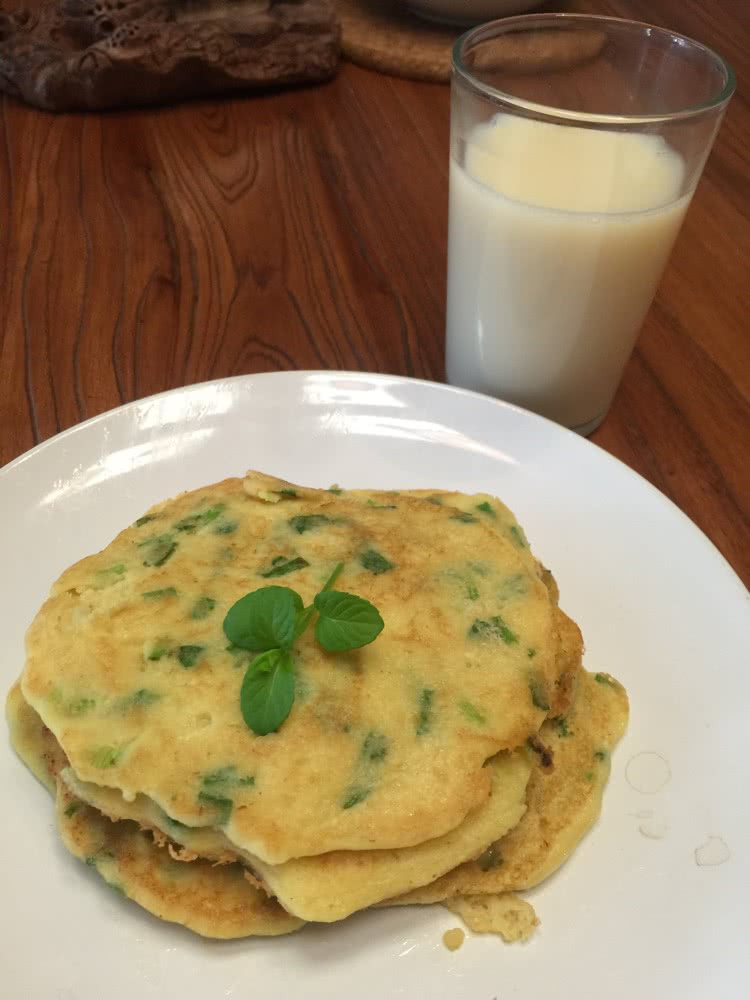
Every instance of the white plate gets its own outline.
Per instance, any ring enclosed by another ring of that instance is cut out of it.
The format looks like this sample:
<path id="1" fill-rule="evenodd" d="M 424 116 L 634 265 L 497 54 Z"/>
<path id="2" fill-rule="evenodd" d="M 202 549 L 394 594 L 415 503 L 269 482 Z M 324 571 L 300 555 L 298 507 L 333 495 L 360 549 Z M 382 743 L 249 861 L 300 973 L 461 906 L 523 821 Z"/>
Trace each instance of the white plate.
<path id="1" fill-rule="evenodd" d="M 565 868 L 531 895 L 543 925 L 528 946 L 504 946 L 494 937 L 470 937 L 456 954 L 444 949 L 440 935 L 459 921 L 441 907 L 380 910 L 331 927 L 310 927 L 285 939 L 211 943 L 155 919 L 107 890 L 95 874 L 68 856 L 55 840 L 50 799 L 17 761 L 4 740 L 0 744 L 2 790 L 0 930 L 3 958 L 1 994 L 12 1000 L 144 1000 L 226 998 L 368 1000 L 380 997 L 555 1000 L 744 998 L 748 996 L 750 841 L 747 722 L 750 705 L 750 611 L 747 591 L 710 543 L 663 495 L 591 443 L 531 414 L 465 391 L 395 377 L 334 373 L 274 373 L 197 385 L 137 402 L 85 423 L 36 448 L 0 472 L 0 546 L 6 575 L 0 614 L 0 668 L 6 688 L 22 667 L 24 631 L 56 575 L 73 561 L 103 544 L 156 500 L 254 467 L 304 483 L 323 486 L 439 487 L 496 492 L 514 508 L 538 552 L 559 579 L 563 605 L 581 625 L 587 643 L 586 666 L 618 675 L 631 694 L 632 716 L 628 734 L 616 754 L 602 819 Z"/>

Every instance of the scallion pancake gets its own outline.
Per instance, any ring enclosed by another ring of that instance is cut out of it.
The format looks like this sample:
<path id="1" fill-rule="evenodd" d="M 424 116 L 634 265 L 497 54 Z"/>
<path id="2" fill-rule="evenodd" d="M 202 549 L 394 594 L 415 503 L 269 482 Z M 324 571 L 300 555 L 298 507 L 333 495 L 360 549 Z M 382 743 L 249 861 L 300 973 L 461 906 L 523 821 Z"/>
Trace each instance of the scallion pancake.
<path id="1" fill-rule="evenodd" d="M 56 806 L 58 827 L 65 847 L 75 856 L 94 868 L 108 885 L 162 920 L 180 924 L 205 937 L 225 939 L 253 936 L 275 936 L 292 932 L 303 926 L 303 922 L 287 913 L 279 904 L 246 878 L 243 866 L 236 864 L 218 866 L 200 859 L 185 865 L 172 858 L 166 847 L 156 845 L 150 835 L 128 820 L 114 823 L 73 797 L 62 784 L 58 783 Z"/>
<path id="2" fill-rule="evenodd" d="M 22 685 L 25 697 L 60 741 L 78 779 L 120 790 L 127 800 L 143 793 L 176 822 L 193 827 L 220 827 L 233 845 L 269 864 L 333 851 L 407 848 L 449 833 L 488 798 L 490 786 L 485 760 L 524 744 L 548 716 L 560 675 L 558 618 L 548 589 L 507 534 L 459 509 L 403 494 L 387 504 L 369 504 L 327 491 L 309 490 L 253 474 L 244 481 L 228 480 L 160 504 L 117 537 L 103 552 L 78 562 L 60 578 L 29 631 Z M 307 632 L 295 648 L 296 699 L 290 716 L 276 733 L 259 738 L 246 727 L 239 710 L 239 690 L 247 657 L 229 646 L 221 626 L 226 611 L 242 595 L 267 584 L 291 585 L 308 604 L 339 561 L 345 565 L 336 587 L 369 599 L 380 611 L 387 625 L 375 643 L 349 653 L 326 653 Z M 211 782 L 217 773 L 231 776 L 218 795 Z"/>
<path id="3" fill-rule="evenodd" d="M 245 869 L 239 864 L 218 866 L 205 861 L 182 864 L 172 858 L 167 848 L 157 846 L 150 835 L 131 822 L 113 823 L 72 795 L 57 777 L 67 762 L 54 737 L 24 700 L 19 685 L 14 685 L 5 704 L 12 744 L 23 761 L 56 798 L 57 823 L 62 840 L 69 851 L 95 869 L 110 886 L 161 919 L 181 924 L 202 935 L 214 938 L 230 938 L 252 936 L 273 936 L 292 932 L 303 925 L 302 921 L 286 913 L 278 903 L 247 879 Z"/>
<path id="4" fill-rule="evenodd" d="M 526 567 L 528 574 L 539 578 L 546 586 L 553 604 L 554 626 L 556 636 L 553 642 L 557 650 L 557 666 L 554 686 L 550 691 L 550 716 L 563 715 L 571 705 L 576 679 L 581 666 L 583 644 L 580 628 L 558 607 L 559 591 L 553 575 L 534 556 L 525 533 L 513 513 L 501 500 L 486 493 L 474 494 L 429 490 L 409 490 L 402 493 L 366 490 L 340 491 L 368 505 L 394 503 L 394 497 L 405 495 L 422 499 L 434 505 L 447 506 L 469 518 L 477 519 L 491 527 L 493 531 L 505 537 L 517 550 Z M 504 603 L 525 583 L 523 578 L 508 578 L 499 596 L 500 603 Z M 470 571 L 462 575 L 461 582 L 470 596 L 478 590 L 477 573 Z"/>
<path id="5" fill-rule="evenodd" d="M 532 773 L 527 792 L 528 809 L 518 825 L 474 861 L 465 864 L 430 884 L 392 901 L 399 905 L 436 903 L 458 896 L 471 896 L 523 890 L 536 886 L 561 866 L 593 825 L 600 813 L 603 793 L 610 773 L 612 751 L 624 733 L 628 717 L 628 701 L 624 688 L 608 675 L 582 672 L 573 706 L 568 715 L 545 722 L 539 737 L 540 743 L 553 755 L 554 767 L 549 773 L 539 768 Z"/>
<path id="6" fill-rule="evenodd" d="M 486 802 L 470 813 L 453 831 L 409 848 L 375 851 L 340 851 L 293 860 L 273 866 L 245 853 L 238 854 L 220 829 L 191 828 L 175 823 L 145 797 L 139 796 L 130 804 L 115 790 L 78 781 L 70 768 L 61 770 L 61 782 L 73 796 L 113 820 L 130 820 L 155 833 L 160 841 L 167 838 L 178 848 L 172 852 L 176 858 L 191 862 L 198 857 L 221 863 L 240 860 L 254 873 L 289 912 L 307 921 L 328 922 L 338 920 L 391 896 L 428 883 L 464 861 L 477 856 L 493 841 L 515 826 L 526 809 L 526 787 L 534 764 L 533 755 L 524 750 L 513 754 L 501 753 L 486 764 L 491 780 L 491 792 Z"/>

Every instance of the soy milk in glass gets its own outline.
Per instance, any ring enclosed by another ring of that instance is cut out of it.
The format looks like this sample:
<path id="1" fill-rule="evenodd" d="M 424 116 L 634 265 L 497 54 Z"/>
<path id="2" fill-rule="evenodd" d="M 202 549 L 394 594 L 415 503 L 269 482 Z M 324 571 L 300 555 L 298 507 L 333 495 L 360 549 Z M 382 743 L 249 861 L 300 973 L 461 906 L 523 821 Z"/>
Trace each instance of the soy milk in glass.
<path id="1" fill-rule="evenodd" d="M 534 95 L 567 92 L 545 79 L 566 77 L 577 104 L 584 103 L 585 81 L 595 71 L 590 54 L 579 67 L 549 64 L 550 44 L 556 30 L 567 43 L 568 59 L 575 63 L 575 30 L 593 21 L 602 39 L 601 54 L 608 50 L 606 26 L 619 46 L 630 52 L 636 44 L 646 63 L 648 38 L 633 22 L 563 15 L 510 18 L 478 29 L 459 40 L 454 57 L 453 106 L 450 182 L 446 366 L 448 381 L 517 403 L 586 434 L 595 428 L 608 410 L 672 249 L 719 121 L 721 111 L 713 107 L 687 122 L 665 107 L 677 97 L 667 90 L 658 103 L 658 121 L 644 120 L 644 99 L 636 94 L 627 59 L 615 59 L 618 74 L 604 73 L 613 109 L 621 113 L 623 101 L 638 111 L 638 116 L 551 108 L 527 97 L 514 98 L 486 81 L 473 79 L 467 54 L 475 37 L 515 44 L 530 52 L 529 31 L 544 34 L 547 63 L 519 77 L 515 61 L 516 87 Z M 698 48 L 714 61 L 703 88 L 727 96 L 729 70 L 708 50 Z M 662 75 L 671 64 L 673 36 L 667 32 L 659 53 Z M 480 61 L 495 67 L 492 78 L 504 82 L 503 60 L 510 60 L 507 49 L 493 59 Z M 508 22 L 533 25 L 523 34 L 508 38 Z M 606 106 L 603 82 L 590 101 L 595 108 Z"/>

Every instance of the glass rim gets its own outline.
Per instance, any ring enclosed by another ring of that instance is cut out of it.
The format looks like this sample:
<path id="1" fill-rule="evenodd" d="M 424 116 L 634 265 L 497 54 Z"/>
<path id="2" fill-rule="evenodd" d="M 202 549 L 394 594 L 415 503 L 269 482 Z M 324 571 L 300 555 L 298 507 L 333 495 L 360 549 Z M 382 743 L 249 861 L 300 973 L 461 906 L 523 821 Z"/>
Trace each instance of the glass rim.
<path id="1" fill-rule="evenodd" d="M 682 33 L 641 21 L 610 16 L 559 12 L 527 14 L 497 19 L 476 26 L 463 33 L 455 42 L 452 49 L 452 67 L 454 76 L 483 95 L 518 110 L 554 120 L 582 125 L 646 125 L 676 122 L 723 110 L 736 90 L 736 76 L 730 63 L 710 47 Z M 474 38 L 497 26 L 501 27 L 494 37 L 507 34 L 517 25 L 554 27 L 566 24 L 585 24 L 601 26 L 612 25 L 646 29 L 657 34 L 679 40 L 701 51 L 725 71 L 726 82 L 718 94 L 702 104 L 670 112 L 648 115 L 609 114 L 581 112 L 526 100 L 480 80 L 463 60 L 463 52 L 467 44 Z"/>

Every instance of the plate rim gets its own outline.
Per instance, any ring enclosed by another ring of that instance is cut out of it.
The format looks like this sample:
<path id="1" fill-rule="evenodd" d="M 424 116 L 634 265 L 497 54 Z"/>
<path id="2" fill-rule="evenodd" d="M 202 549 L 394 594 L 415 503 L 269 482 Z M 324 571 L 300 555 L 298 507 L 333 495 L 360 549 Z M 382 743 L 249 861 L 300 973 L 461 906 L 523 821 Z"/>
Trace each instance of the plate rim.
<path id="1" fill-rule="evenodd" d="M 48 449 L 95 425 L 117 417 L 131 409 L 191 390 L 200 390 L 227 383 L 234 385 L 259 380 L 278 380 L 303 381 L 311 376 L 395 382 L 402 385 L 421 386 L 456 397 L 473 399 L 514 414 L 539 426 L 548 433 L 557 434 L 574 446 L 594 449 L 600 461 L 608 463 L 636 480 L 641 488 L 645 487 L 655 500 L 665 504 L 699 536 L 703 544 L 708 546 L 713 556 L 731 575 L 740 592 L 750 600 L 750 592 L 737 572 L 713 541 L 685 511 L 669 496 L 624 461 L 587 437 L 530 410 L 504 400 L 476 391 L 442 382 L 405 375 L 353 370 L 323 369 L 281 369 L 270 371 L 238 374 L 200 381 L 170 388 L 125 402 L 80 421 L 39 442 L 0 467 L 0 495 L 5 487 L 6 479 L 25 463 L 34 459 Z"/>

